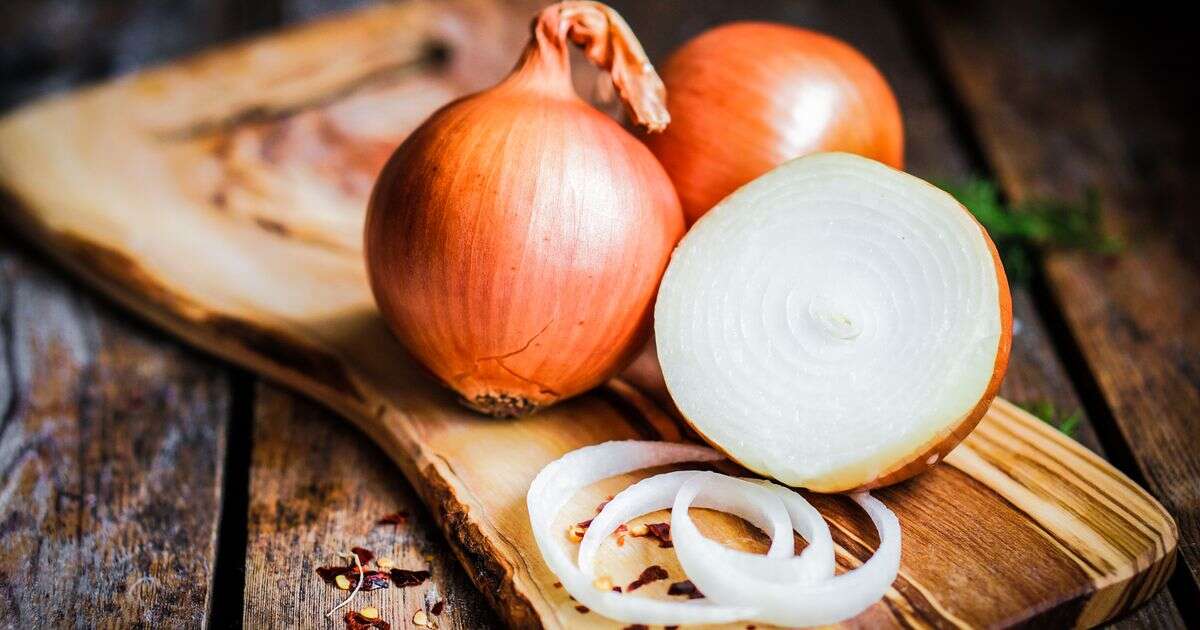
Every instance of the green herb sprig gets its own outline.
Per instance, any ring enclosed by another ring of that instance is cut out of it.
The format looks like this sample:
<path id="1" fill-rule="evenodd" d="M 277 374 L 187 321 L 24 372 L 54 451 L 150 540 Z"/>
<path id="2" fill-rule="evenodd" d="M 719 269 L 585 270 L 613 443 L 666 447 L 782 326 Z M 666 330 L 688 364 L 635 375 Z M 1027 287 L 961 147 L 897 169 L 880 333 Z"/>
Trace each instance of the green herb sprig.
<path id="1" fill-rule="evenodd" d="M 1024 282 L 1032 274 L 1035 250 L 1048 247 L 1079 250 L 1108 255 L 1117 254 L 1124 245 L 1115 238 L 1104 233 L 1100 224 L 1100 200 L 1098 192 L 1093 189 L 1087 190 L 1082 199 L 1076 202 L 1056 199 L 1030 199 L 1009 205 L 1002 201 L 999 189 L 993 182 L 979 178 L 971 178 L 961 183 L 938 182 L 939 187 L 947 191 L 968 209 L 988 231 L 996 245 L 1011 282 Z"/>
<path id="2" fill-rule="evenodd" d="M 1083 418 L 1082 410 L 1078 408 L 1069 415 L 1063 416 L 1053 403 L 1047 400 L 1041 400 L 1020 404 L 1022 408 L 1055 428 L 1068 437 L 1074 437 Z"/>

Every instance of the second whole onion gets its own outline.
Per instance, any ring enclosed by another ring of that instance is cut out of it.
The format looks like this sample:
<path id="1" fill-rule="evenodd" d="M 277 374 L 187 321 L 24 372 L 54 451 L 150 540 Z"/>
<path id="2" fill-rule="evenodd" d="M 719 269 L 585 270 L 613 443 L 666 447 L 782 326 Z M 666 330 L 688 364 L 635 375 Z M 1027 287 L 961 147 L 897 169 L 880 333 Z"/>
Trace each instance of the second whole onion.
<path id="1" fill-rule="evenodd" d="M 656 287 L 685 224 L 670 178 L 647 148 L 609 117 L 586 104 L 573 91 L 569 69 L 568 44 L 580 45 L 590 61 L 611 72 L 612 80 L 635 123 L 654 132 L 668 123 L 662 84 L 624 20 L 605 5 L 594 2 L 564 2 L 545 8 L 534 21 L 533 35 L 515 70 L 496 87 L 451 103 L 434 114 L 399 147 L 381 173 L 370 201 L 364 237 L 371 288 L 385 319 L 408 351 L 474 409 L 498 417 L 520 416 L 596 386 L 627 364 L 647 340 Z"/>
<path id="2" fill-rule="evenodd" d="M 901 170 L 903 166 L 903 128 L 899 106 L 885 79 L 867 58 L 845 42 L 823 34 L 781 24 L 745 22 L 724 25 L 700 34 L 671 55 L 662 71 L 674 124 L 663 133 L 645 139 L 674 182 L 690 225 L 734 190 L 790 159 L 817 152 L 832 151 L 855 153 Z"/>

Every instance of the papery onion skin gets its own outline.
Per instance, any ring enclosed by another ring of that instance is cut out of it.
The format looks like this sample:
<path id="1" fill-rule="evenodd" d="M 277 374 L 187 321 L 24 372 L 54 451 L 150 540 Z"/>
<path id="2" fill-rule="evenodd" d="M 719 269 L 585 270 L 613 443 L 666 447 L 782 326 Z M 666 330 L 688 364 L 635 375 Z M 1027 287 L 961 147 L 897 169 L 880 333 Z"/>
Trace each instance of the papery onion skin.
<path id="1" fill-rule="evenodd" d="M 689 224 L 694 222 L 718 202 L 744 184 L 787 160 L 818 151 L 842 151 L 863 155 L 899 169 L 903 168 L 903 126 L 897 99 L 881 74 L 861 53 L 841 40 L 808 30 L 777 24 L 739 21 L 704 32 L 673 53 L 661 70 L 674 122 L 665 132 L 644 139 L 674 181 Z"/>
<path id="2" fill-rule="evenodd" d="M 614 82 L 637 124 L 660 130 L 669 120 L 662 105 L 662 86 L 624 22 L 603 4 L 568 1 L 546 8 L 535 21 L 533 38 L 513 73 L 496 87 L 446 105 L 415 131 L 397 150 L 380 175 L 370 201 L 365 234 L 366 258 L 372 289 L 383 316 L 407 350 L 474 409 L 498 417 L 520 416 L 600 384 L 629 362 L 647 339 L 654 295 L 671 250 L 683 231 L 682 213 L 670 179 L 646 147 L 607 116 L 587 105 L 571 89 L 567 38 L 585 47 L 589 59 L 612 70 Z"/>

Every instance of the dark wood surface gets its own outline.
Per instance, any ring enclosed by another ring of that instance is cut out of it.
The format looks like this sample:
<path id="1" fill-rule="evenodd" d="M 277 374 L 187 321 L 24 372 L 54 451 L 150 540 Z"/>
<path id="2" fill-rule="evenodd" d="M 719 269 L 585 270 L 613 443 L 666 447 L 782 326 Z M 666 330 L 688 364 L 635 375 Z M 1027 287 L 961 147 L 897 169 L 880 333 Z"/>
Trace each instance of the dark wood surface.
<path id="1" fill-rule="evenodd" d="M 332 595 L 311 570 L 351 544 L 387 548 L 401 566 L 427 562 L 435 568 L 432 584 L 371 594 L 381 610 L 411 613 L 444 597 L 443 625 L 475 629 L 496 624 L 395 466 L 334 415 L 180 347 L 84 291 L 18 243 L 0 238 L 0 471 L 0 626 L 90 626 L 96 623 L 235 626 L 322 625 Z M 1200 327 L 1197 323 L 1197 226 L 1183 185 L 1198 161 L 1187 152 L 1196 127 L 1189 119 L 1196 100 L 1172 79 L 1188 76 L 1172 21 L 1097 11 L 1055 10 L 1002 3 L 888 5 L 864 2 L 694 3 L 616 2 L 655 60 L 708 26 L 732 19 L 769 19 L 807 26 L 846 38 L 877 62 L 896 90 L 905 114 L 910 171 L 925 177 L 952 179 L 972 172 L 997 178 L 1012 198 L 1043 194 L 1076 196 L 1084 185 L 1098 186 L 1106 198 L 1106 220 L 1133 245 L 1114 262 L 1076 254 L 1050 254 L 1033 284 L 1014 293 L 1014 314 L 1021 323 L 1004 395 L 1018 402 L 1053 401 L 1058 408 L 1087 412 L 1078 439 L 1148 486 L 1180 522 L 1182 556 L 1170 589 L 1117 625 L 1133 627 L 1195 626 L 1200 558 Z M 8 3 L 0 29 L 0 104 L 14 103 L 357 2 L 18 2 Z M 399 534 L 369 527 L 378 510 L 408 509 L 413 519 Z"/>

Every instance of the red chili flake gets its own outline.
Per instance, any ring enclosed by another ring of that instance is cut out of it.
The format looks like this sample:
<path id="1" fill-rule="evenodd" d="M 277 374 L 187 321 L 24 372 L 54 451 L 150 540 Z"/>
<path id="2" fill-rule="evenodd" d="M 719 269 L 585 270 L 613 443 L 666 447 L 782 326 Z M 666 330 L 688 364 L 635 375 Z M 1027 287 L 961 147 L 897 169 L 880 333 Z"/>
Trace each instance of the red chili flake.
<path id="1" fill-rule="evenodd" d="M 669 626 L 664 626 L 664 630 L 678 630 L 679 626 L 677 625 L 667 625 Z"/>
<path id="2" fill-rule="evenodd" d="M 363 582 L 361 590 L 366 591 L 371 591 L 381 589 L 389 588 L 389 579 L 388 574 L 377 570 L 368 570 L 363 573 Z"/>
<path id="3" fill-rule="evenodd" d="M 441 614 L 444 608 L 445 602 L 444 600 L 439 600 L 433 604 L 430 610 L 431 614 L 438 616 Z"/>
<path id="4" fill-rule="evenodd" d="M 627 626 L 622 630 L 649 630 L 648 626 L 641 624 L 635 624 Z"/>
<path id="5" fill-rule="evenodd" d="M 355 566 L 323 566 L 317 568 L 316 572 L 326 583 L 333 584 L 337 576 L 342 575 L 348 576 L 355 570 Z"/>
<path id="6" fill-rule="evenodd" d="M 351 552 L 357 555 L 360 563 L 365 566 L 373 560 L 375 556 L 371 551 L 361 547 L 351 547 Z"/>
<path id="7" fill-rule="evenodd" d="M 407 523 L 409 516 L 408 512 L 402 510 L 384 516 L 377 521 L 377 525 L 391 525 L 396 526 Z"/>
<path id="8" fill-rule="evenodd" d="M 352 585 L 357 584 L 360 571 L 358 567 L 352 566 L 324 566 L 316 569 L 317 574 L 328 584 L 335 584 L 335 580 L 339 575 L 346 576 L 350 581 Z M 372 570 L 362 571 L 363 582 L 361 590 L 366 591 L 372 591 L 389 587 L 388 575 L 382 571 Z"/>
<path id="9" fill-rule="evenodd" d="M 651 565 L 641 572 L 638 578 L 629 584 L 626 589 L 626 592 L 631 592 L 647 584 L 660 580 L 667 579 L 668 575 L 667 571 L 659 565 Z"/>
<path id="10" fill-rule="evenodd" d="M 614 497 L 612 496 L 608 496 L 607 499 L 598 504 L 595 511 L 598 515 Z"/>
<path id="11" fill-rule="evenodd" d="M 675 582 L 670 585 L 667 592 L 668 595 L 686 595 L 688 599 L 696 599 L 705 597 L 695 586 L 690 580 L 682 580 L 684 581 Z"/>
<path id="12" fill-rule="evenodd" d="M 562 588 L 562 583 L 560 582 L 554 582 L 553 586 L 556 588 Z"/>
<path id="13" fill-rule="evenodd" d="M 348 611 L 343 618 L 347 630 L 368 630 L 373 628 L 379 630 L 390 630 L 390 624 L 382 619 L 376 618 L 368 618 L 356 611 Z"/>
<path id="14" fill-rule="evenodd" d="M 582 521 L 576 524 L 578 526 L 584 529 L 586 529 L 590 526 L 594 519 L 587 519 L 589 520 Z"/>
<path id="15" fill-rule="evenodd" d="M 405 587 L 416 586 L 421 584 L 431 577 L 431 572 L 424 570 L 413 571 L 394 568 L 390 572 L 390 577 L 397 587 Z"/>
<path id="16" fill-rule="evenodd" d="M 656 539 L 659 543 L 660 548 L 672 548 L 673 544 L 670 531 L 670 523 L 658 523 L 646 524 L 647 532 L 646 536 L 652 538 Z"/>
<path id="17" fill-rule="evenodd" d="M 617 545 L 623 547 L 625 544 L 625 537 L 623 536 L 618 536 L 616 540 Z"/>
<path id="18" fill-rule="evenodd" d="M 578 606 L 575 606 L 576 611 L 582 614 L 584 614 L 590 612 L 590 609 L 585 606 L 581 605 L 576 605 Z"/>
<path id="19" fill-rule="evenodd" d="M 614 586 L 612 589 L 613 592 L 620 593 L 622 592 L 622 588 L 619 586 Z"/>

